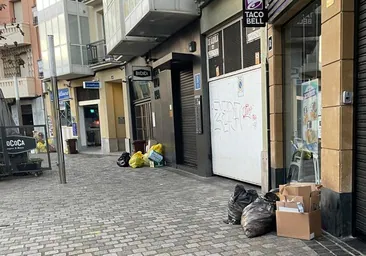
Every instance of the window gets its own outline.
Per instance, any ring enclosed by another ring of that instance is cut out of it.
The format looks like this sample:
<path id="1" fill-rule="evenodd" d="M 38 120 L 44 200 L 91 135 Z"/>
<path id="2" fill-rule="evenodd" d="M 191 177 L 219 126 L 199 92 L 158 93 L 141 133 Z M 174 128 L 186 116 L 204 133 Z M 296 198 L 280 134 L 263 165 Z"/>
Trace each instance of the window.
<path id="1" fill-rule="evenodd" d="M 260 28 L 247 28 L 243 27 L 243 64 L 244 68 L 250 67 L 251 66 L 260 64 L 261 59 L 260 55 L 261 41 L 260 43 L 261 32 Z"/>
<path id="2" fill-rule="evenodd" d="M 13 17 L 15 18 L 15 22 L 18 23 L 22 23 L 23 21 L 23 17 L 22 2 L 20 1 L 14 1 L 13 4 L 13 10 L 14 14 L 13 14 L 14 16 Z"/>
<path id="3" fill-rule="evenodd" d="M 69 21 L 69 27 L 70 43 L 73 44 L 80 44 L 79 38 L 79 34 L 78 21 L 77 15 L 70 15 L 69 13 L 68 17 Z"/>
<path id="4" fill-rule="evenodd" d="M 234 72 L 232 71 L 240 70 L 241 68 L 241 34 L 240 29 L 241 31 L 241 25 L 239 20 L 238 22 L 228 27 L 223 30 L 224 34 L 224 61 L 225 73 Z"/>
<path id="5" fill-rule="evenodd" d="M 208 62 L 209 70 L 209 76 L 210 78 L 222 75 L 223 73 L 223 64 L 222 43 L 222 33 L 221 31 L 215 34 L 214 34 L 207 39 L 208 44 L 207 49 Z"/>
<path id="6" fill-rule="evenodd" d="M 209 73 L 209 78 L 213 78 L 245 68 L 260 64 L 260 49 L 261 45 L 260 40 L 261 32 L 260 28 L 251 29 L 242 28 L 242 20 L 240 20 L 226 27 L 219 31 L 212 34 L 207 37 L 208 75 Z"/>
<path id="7" fill-rule="evenodd" d="M 321 125 L 321 67 L 319 49 L 320 49 L 321 29 L 321 13 L 320 0 L 317 0 L 284 26 L 284 73 L 285 77 L 284 92 L 284 125 L 285 161 L 287 172 L 292 180 L 307 182 L 312 182 L 316 181 L 316 172 L 320 173 Z"/>

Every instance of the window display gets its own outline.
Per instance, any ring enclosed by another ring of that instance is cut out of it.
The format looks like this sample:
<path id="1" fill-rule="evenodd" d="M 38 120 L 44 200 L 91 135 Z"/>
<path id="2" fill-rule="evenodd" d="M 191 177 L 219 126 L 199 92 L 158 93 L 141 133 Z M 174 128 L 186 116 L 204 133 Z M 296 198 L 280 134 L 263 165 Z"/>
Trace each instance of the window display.
<path id="1" fill-rule="evenodd" d="M 321 138 L 321 65 L 320 53 L 321 33 L 321 10 L 320 1 L 315 1 L 292 20 L 284 26 L 283 32 L 284 36 L 284 123 L 285 165 L 288 180 L 307 182 L 320 182 L 320 160 Z"/>

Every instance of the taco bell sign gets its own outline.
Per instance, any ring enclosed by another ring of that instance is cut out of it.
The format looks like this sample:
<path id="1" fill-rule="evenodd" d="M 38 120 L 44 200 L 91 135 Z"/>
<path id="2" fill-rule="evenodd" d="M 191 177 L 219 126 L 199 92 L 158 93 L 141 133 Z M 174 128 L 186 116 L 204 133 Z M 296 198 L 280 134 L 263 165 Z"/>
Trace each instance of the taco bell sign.
<path id="1" fill-rule="evenodd" d="M 265 4 L 265 0 L 243 0 L 243 26 L 246 27 L 264 27 L 266 23 L 268 20 L 268 13 Z"/>

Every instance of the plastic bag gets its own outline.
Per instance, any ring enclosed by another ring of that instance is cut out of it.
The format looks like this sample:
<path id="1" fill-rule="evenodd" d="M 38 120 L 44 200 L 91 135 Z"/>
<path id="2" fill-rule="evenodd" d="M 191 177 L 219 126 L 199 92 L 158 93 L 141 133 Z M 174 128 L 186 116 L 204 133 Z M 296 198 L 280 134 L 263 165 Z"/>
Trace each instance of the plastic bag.
<path id="1" fill-rule="evenodd" d="M 254 190 L 250 190 L 246 191 L 243 185 L 236 185 L 234 192 L 231 196 L 229 201 L 228 204 L 228 220 L 224 222 L 228 224 L 238 225 L 240 224 L 242 215 L 243 209 L 250 204 L 256 199 L 258 198 L 258 193 Z"/>
<path id="2" fill-rule="evenodd" d="M 155 144 L 157 145 L 153 145 L 150 149 L 148 153 L 150 153 L 150 151 L 154 151 L 161 155 L 163 155 L 163 148 L 162 144 Z"/>
<path id="3" fill-rule="evenodd" d="M 120 167 L 127 167 L 129 166 L 130 154 L 127 152 L 123 152 L 120 157 L 119 157 L 117 161 L 117 165 Z"/>
<path id="4" fill-rule="evenodd" d="M 275 215 L 276 203 L 279 199 L 277 195 L 273 193 L 269 192 L 263 197 L 259 197 L 252 203 L 244 209 L 242 215 L 241 224 L 244 230 L 245 235 L 249 238 L 260 236 L 265 234 L 274 230 L 276 224 L 275 221 Z"/>
<path id="5" fill-rule="evenodd" d="M 129 162 L 129 165 L 133 168 L 139 168 L 144 166 L 144 162 L 143 155 L 141 151 L 139 151 L 135 153 L 131 158 Z"/>
<path id="6" fill-rule="evenodd" d="M 149 166 L 150 165 L 150 161 L 148 157 L 148 153 L 145 153 L 143 156 L 144 164 L 145 166 Z"/>

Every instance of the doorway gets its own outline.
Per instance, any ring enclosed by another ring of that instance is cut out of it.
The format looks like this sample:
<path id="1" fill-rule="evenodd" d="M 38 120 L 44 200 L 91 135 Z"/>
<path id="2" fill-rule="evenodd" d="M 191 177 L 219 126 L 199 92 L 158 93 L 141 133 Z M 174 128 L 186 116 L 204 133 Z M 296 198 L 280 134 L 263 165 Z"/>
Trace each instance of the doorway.
<path id="1" fill-rule="evenodd" d="M 101 146 L 100 120 L 99 115 L 99 105 L 94 101 L 88 104 L 84 104 L 83 105 L 81 101 L 79 107 L 80 129 L 81 145 L 84 148 L 100 148 Z"/>

